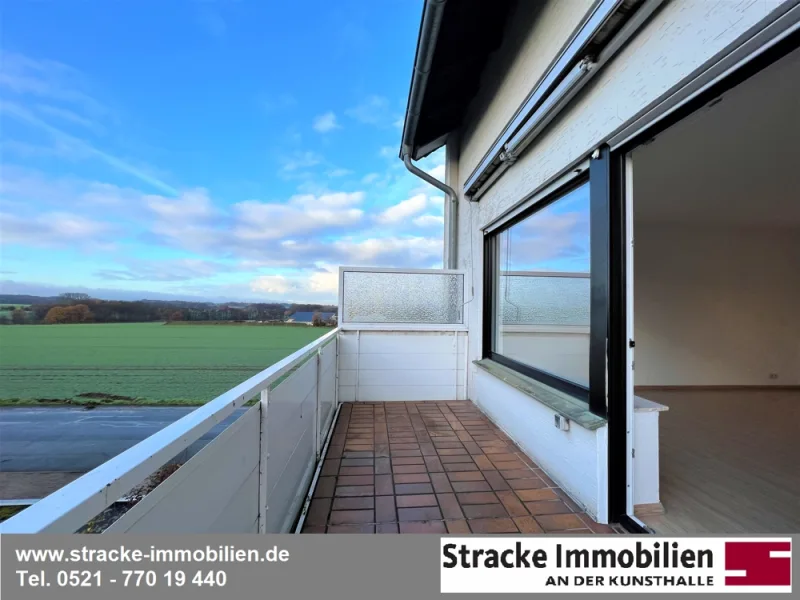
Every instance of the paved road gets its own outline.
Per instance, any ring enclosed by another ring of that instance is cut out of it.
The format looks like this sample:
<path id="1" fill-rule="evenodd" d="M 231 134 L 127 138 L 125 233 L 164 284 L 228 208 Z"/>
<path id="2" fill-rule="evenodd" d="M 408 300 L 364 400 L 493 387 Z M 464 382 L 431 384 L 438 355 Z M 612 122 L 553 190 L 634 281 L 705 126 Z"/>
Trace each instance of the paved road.
<path id="1" fill-rule="evenodd" d="M 0 408 L 0 471 L 10 472 L 33 471 L 61 471 L 84 472 L 92 469 L 190 412 L 194 408 L 172 407 L 100 407 L 90 410 L 68 407 Z M 190 457 L 218 434 L 245 410 L 241 409 L 224 422 L 214 428 L 187 449 Z"/>

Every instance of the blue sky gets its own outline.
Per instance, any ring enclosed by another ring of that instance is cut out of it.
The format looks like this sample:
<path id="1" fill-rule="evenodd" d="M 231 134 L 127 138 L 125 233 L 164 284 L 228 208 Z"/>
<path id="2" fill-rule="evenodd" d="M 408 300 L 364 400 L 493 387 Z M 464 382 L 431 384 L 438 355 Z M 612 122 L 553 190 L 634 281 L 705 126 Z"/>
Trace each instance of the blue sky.
<path id="1" fill-rule="evenodd" d="M 422 6 L 422 0 L 271 2 L 241 1 L 95 2 L 15 2 L 4 6 L 0 53 L 0 230 L 2 234 L 0 288 L 5 293 L 55 293 L 88 290 L 101 297 L 193 297 L 213 299 L 335 301 L 338 264 L 441 267 L 443 195 L 406 172 L 397 155 Z M 444 175 L 442 151 L 424 160 L 421 166 L 441 179 Z"/>

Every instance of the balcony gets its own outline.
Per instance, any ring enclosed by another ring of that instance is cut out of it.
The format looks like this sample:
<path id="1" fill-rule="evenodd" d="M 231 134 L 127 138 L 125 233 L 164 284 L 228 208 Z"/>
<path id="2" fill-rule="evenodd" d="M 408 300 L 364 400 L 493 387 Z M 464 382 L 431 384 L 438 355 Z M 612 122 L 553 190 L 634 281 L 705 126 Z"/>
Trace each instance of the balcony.
<path id="1" fill-rule="evenodd" d="M 596 524 L 469 399 L 467 381 L 469 340 L 465 318 L 465 276 L 460 271 L 340 268 L 339 327 L 38 502 L 0 525 L 2 533 L 151 532 L 191 533 L 384 532 L 480 533 L 523 532 L 608 532 L 608 527 Z M 213 428 L 235 414 L 241 414 L 212 441 L 186 461 L 184 451 Z"/>

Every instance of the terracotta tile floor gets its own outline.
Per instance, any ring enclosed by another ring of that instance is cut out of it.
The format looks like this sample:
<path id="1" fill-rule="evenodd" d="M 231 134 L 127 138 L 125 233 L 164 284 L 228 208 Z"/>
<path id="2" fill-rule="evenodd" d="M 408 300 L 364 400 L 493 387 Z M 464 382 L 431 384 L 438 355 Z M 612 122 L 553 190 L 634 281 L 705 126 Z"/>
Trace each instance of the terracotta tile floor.
<path id="1" fill-rule="evenodd" d="M 432 402 L 343 403 L 302 533 L 613 533 L 612 529 L 591 520 L 470 401 Z"/>

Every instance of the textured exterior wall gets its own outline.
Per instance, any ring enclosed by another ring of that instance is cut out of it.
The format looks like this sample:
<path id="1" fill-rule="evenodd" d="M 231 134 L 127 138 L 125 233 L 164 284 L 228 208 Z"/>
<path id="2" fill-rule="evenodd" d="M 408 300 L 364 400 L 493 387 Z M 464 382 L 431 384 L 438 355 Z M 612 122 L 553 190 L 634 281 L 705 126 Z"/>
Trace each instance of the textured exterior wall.
<path id="1" fill-rule="evenodd" d="M 510 16 L 508 30 L 504 37 L 504 44 L 491 59 L 483 75 L 481 91 L 470 108 L 463 133 L 464 137 L 463 150 L 460 159 L 459 175 L 465 181 L 523 102 L 569 39 L 595 0 L 564 0 L 544 2 L 523 0 L 515 13 Z"/>
<path id="2" fill-rule="evenodd" d="M 571 164 L 583 159 L 600 143 L 633 119 L 638 113 L 673 87 L 780 5 L 780 0 L 743 1 L 723 0 L 673 0 L 662 7 L 649 23 L 582 91 L 565 111 L 476 204 L 460 200 L 458 215 L 458 268 L 469 270 L 468 281 L 473 300 L 467 306 L 470 329 L 470 360 L 480 358 L 482 310 L 482 274 L 483 234 L 479 229 L 521 202 L 528 195 Z M 513 87 L 510 73 L 527 69 L 541 73 L 573 32 L 558 30 L 581 21 L 582 14 L 568 21 L 561 12 L 542 9 L 536 26 L 528 26 L 530 43 L 521 47 L 530 48 L 503 66 L 497 62 L 491 67 L 494 72 L 507 74 L 493 83 L 487 81 L 482 97 L 476 99 L 471 116 L 460 135 L 460 147 L 447 149 L 461 157 L 456 179 L 448 181 L 460 193 L 475 164 L 483 156 L 514 112 L 502 94 Z M 571 10 L 584 12 L 584 5 L 567 2 Z M 530 90 L 514 91 L 520 103 Z M 541 51 L 533 52 L 538 39 Z M 532 86 L 539 77 L 533 77 L 529 81 Z M 483 98 L 495 98 L 483 105 Z"/>

